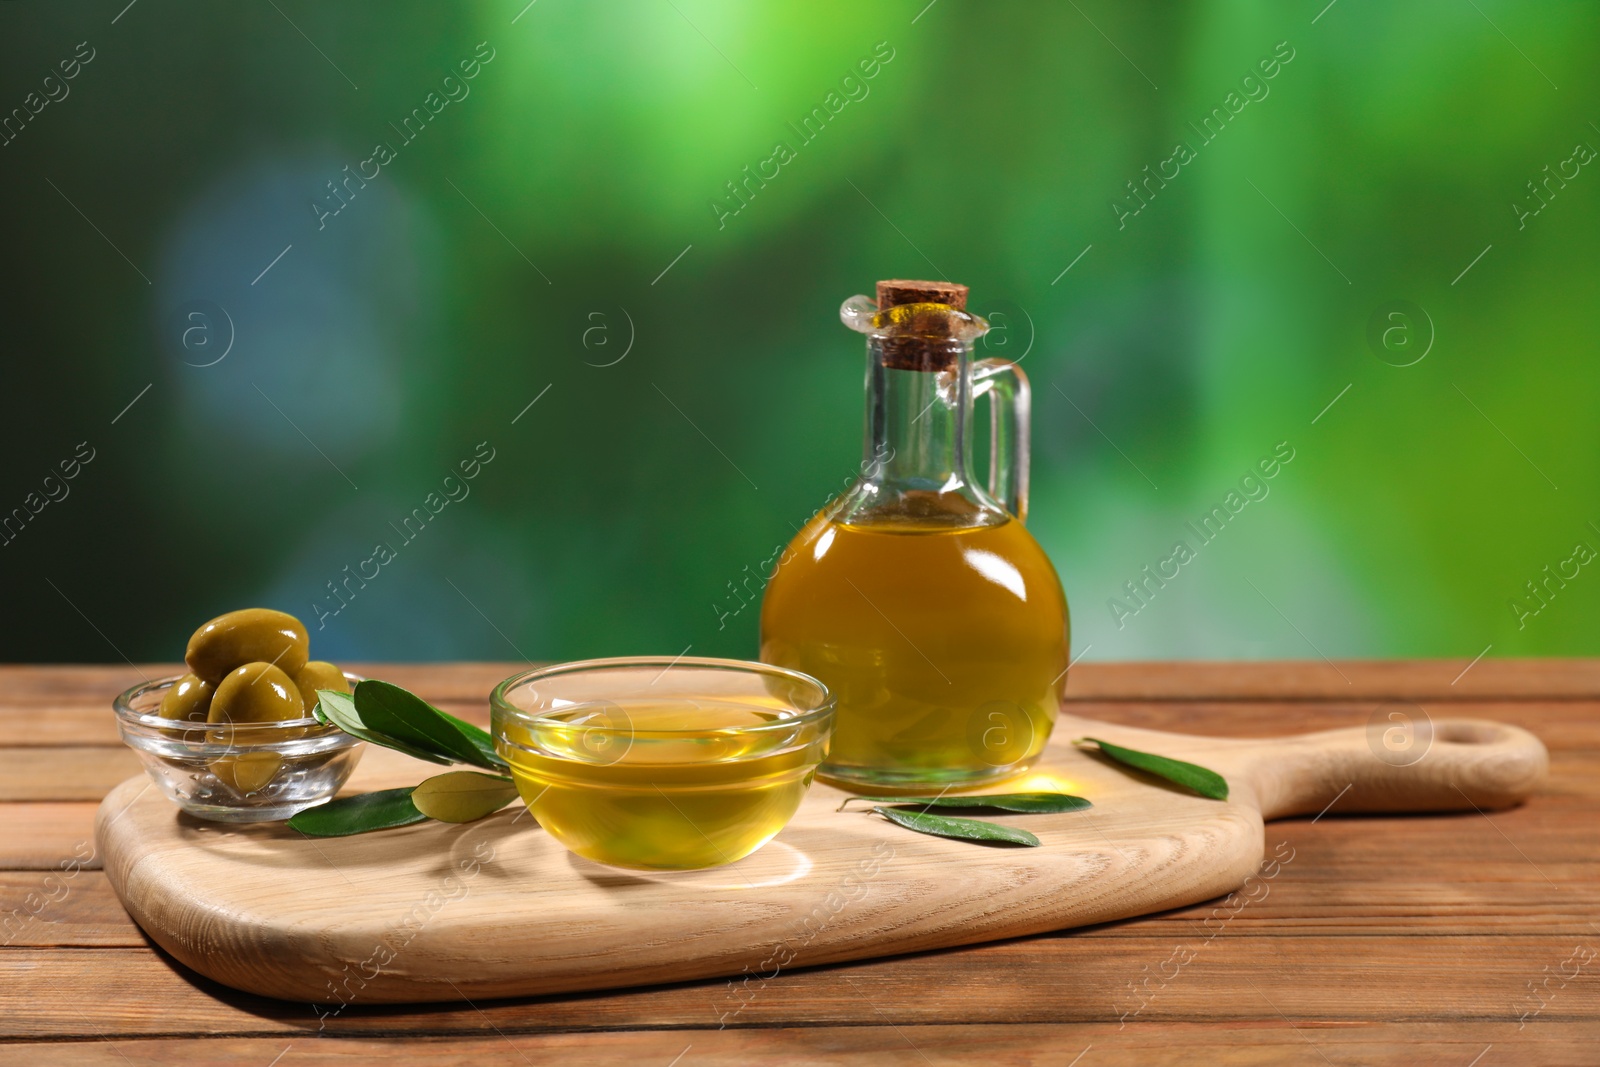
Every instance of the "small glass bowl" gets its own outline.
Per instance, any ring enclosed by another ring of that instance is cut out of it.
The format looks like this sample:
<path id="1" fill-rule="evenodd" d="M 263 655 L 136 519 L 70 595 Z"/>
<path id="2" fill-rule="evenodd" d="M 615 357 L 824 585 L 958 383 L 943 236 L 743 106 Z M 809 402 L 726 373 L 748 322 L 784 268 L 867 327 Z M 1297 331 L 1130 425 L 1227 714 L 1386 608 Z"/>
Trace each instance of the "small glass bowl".
<path id="1" fill-rule="evenodd" d="M 168 798 L 195 817 L 220 822 L 250 822 L 284 820 L 301 810 L 333 799 L 360 759 L 363 742 L 310 716 L 276 723 L 243 725 L 194 723 L 160 717 L 159 706 L 166 691 L 180 679 L 176 676 L 134 686 L 121 694 L 113 702 L 122 739 L 139 754 L 151 778 Z M 345 674 L 351 686 L 360 678 Z"/>
<path id="2" fill-rule="evenodd" d="M 527 671 L 503 681 L 491 695 L 492 728 L 497 747 L 531 812 L 547 831 L 575 854 L 612 866 L 652 870 L 699 869 L 734 862 L 762 847 L 793 817 L 827 752 L 834 724 L 835 698 L 821 682 L 798 672 L 759 663 L 709 658 L 638 657 L 582 661 Z"/>

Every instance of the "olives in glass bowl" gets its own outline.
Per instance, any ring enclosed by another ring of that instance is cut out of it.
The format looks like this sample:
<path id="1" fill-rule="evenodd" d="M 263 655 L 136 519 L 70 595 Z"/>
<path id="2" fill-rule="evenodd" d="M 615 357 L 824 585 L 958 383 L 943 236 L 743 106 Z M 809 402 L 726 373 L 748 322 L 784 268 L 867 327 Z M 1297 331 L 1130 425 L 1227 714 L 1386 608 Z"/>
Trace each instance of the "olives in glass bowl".
<path id="1" fill-rule="evenodd" d="M 150 776 L 168 798 L 193 815 L 212 821 L 243 822 L 280 820 L 332 798 L 348 778 L 360 757 L 362 742 L 314 716 L 318 689 L 349 691 L 358 678 L 329 663 L 309 660 L 308 636 L 299 621 L 286 613 L 256 608 L 227 613 L 201 626 L 190 640 L 185 657 L 188 673 L 131 687 L 113 701 L 121 736 L 141 757 Z"/>

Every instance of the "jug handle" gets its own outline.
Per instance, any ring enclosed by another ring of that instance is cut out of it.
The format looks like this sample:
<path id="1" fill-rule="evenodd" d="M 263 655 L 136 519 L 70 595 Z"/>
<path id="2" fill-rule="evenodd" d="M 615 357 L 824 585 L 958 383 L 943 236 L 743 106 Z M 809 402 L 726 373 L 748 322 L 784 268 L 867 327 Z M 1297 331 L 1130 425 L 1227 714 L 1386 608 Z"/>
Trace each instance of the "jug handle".
<path id="1" fill-rule="evenodd" d="M 973 362 L 972 377 L 974 398 L 988 394 L 990 401 L 990 433 L 991 441 L 988 489 L 991 496 L 1003 505 L 1019 521 L 1025 522 L 1028 508 L 1030 446 L 1031 390 L 1028 378 L 1014 362 L 1001 359 L 986 359 Z"/>

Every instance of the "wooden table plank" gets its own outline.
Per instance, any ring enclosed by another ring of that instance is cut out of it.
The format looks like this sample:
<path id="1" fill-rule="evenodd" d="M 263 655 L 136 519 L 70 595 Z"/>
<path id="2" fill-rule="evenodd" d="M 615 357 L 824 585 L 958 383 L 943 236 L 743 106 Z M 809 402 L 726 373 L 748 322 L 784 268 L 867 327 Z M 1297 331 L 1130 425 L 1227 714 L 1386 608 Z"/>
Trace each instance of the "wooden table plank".
<path id="1" fill-rule="evenodd" d="M 0 870 L 53 870 L 75 859 L 94 869 L 99 869 L 101 863 L 94 857 L 93 824 L 98 802 L 19 802 L 0 804 Z"/>
<path id="2" fill-rule="evenodd" d="M 1129 663 L 1085 663 L 1073 669 L 1067 699 L 1188 701 L 1195 700 L 1384 700 L 1441 701 L 1594 699 L 1600 692 L 1600 659 L 1484 659 L 1469 667 L 1470 658 L 1455 660 L 1417 661 L 1340 661 L 1337 665 L 1320 661 Z"/>
<path id="3" fill-rule="evenodd" d="M 156 1067 L 203 1062 L 221 1067 L 265 1067 L 281 1054 L 283 1067 L 338 1067 L 377 1062 L 403 1067 L 482 1067 L 489 1063 L 583 1064 L 587 1067 L 746 1067 L 753 1063 L 778 1063 L 788 1067 L 846 1064 L 922 1067 L 980 1063 L 990 1067 L 1067 1067 L 1082 1052 L 1081 1067 L 1285 1067 L 1363 1064 L 1372 1067 L 1464 1067 L 1489 1048 L 1479 1067 L 1594 1067 L 1594 1036 L 1579 1025 L 1536 1021 L 1521 1031 L 1500 1022 L 1392 1023 L 1294 1027 L 1280 1020 L 1244 1027 L 1220 1023 L 1134 1024 L 1121 1029 L 1109 1024 L 1029 1024 L 1001 1027 L 952 1026 L 827 1026 L 762 1030 L 636 1030 L 612 1033 L 496 1034 L 465 1038 L 337 1038 L 305 1033 L 271 1037 L 104 1040 L 0 1046 L 0 1064 L 21 1067 Z"/>
<path id="4" fill-rule="evenodd" d="M 102 746 L 122 746 L 122 741 L 108 700 L 89 703 L 56 703 L 40 707 L 32 707 L 9 704 L 0 705 L 0 729 L 4 729 L 7 748 L 25 749 L 41 747 Z"/>
<path id="5" fill-rule="evenodd" d="M 579 996 L 384 1008 L 351 1004 L 340 1011 L 249 996 L 186 975 L 148 951 L 121 949 L 54 950 L 13 948 L 0 953 L 0 1039 L 34 1039 L 79 1036 L 167 1036 L 200 1033 L 290 1033 L 324 1024 L 331 1033 L 472 1034 L 489 1024 L 514 1033 L 677 1027 L 835 1025 L 998 1023 L 1233 1021 L 1240 1024 L 1374 1022 L 1407 1018 L 1498 1021 L 1515 1028 L 1521 1014 L 1539 1008 L 1527 989 L 1600 939 L 1545 934 L 1514 938 L 1457 937 L 1375 937 L 1221 937 L 1183 961 L 1171 937 L 1136 937 L 1113 946 L 1068 936 L 984 945 L 960 950 L 783 974 L 767 983 L 708 982 Z M 1591 963 L 1564 987 L 1553 985 L 1538 1020 L 1588 1023 L 1600 1037 L 1600 988 Z"/>
<path id="6" fill-rule="evenodd" d="M 145 947 L 148 943 L 121 905 L 102 870 L 72 868 L 63 870 L 24 872 L 0 872 L 0 947 L 15 945 L 35 947 Z"/>
<path id="7" fill-rule="evenodd" d="M 119 743 L 112 746 L 37 747 L 25 748 L 0 747 L 0 802 L 21 801 L 99 801 L 118 783 L 142 771 L 142 764 L 137 754 L 126 746 Z"/>

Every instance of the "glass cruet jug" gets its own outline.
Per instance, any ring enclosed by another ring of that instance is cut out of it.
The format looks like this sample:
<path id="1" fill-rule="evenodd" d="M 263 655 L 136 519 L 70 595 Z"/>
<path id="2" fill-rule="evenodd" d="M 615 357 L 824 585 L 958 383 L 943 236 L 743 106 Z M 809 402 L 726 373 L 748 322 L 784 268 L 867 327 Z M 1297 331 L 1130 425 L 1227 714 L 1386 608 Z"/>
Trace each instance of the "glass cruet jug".
<path id="1" fill-rule="evenodd" d="M 867 337 L 865 454 L 860 479 L 809 521 L 783 553 L 765 590 L 761 618 L 761 659 L 823 680 L 838 698 L 835 734 L 821 775 L 843 786 L 892 791 L 979 785 L 1026 771 L 1045 745 L 1058 714 L 1068 666 L 1069 619 L 1059 578 L 1045 553 L 1026 528 L 1029 391 L 1025 375 L 1010 361 L 973 359 L 974 343 L 989 327 L 983 318 L 965 312 L 967 287 L 950 283 L 896 280 L 877 283 L 878 299 L 854 296 L 841 307 L 842 322 Z M 986 486 L 971 475 L 974 399 L 991 397 L 989 478 Z"/>

